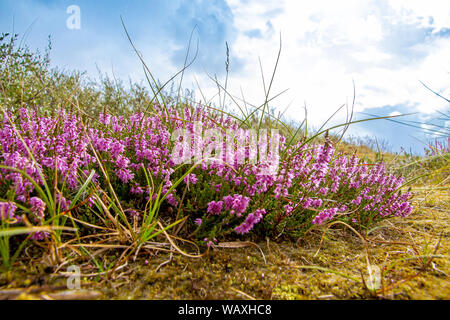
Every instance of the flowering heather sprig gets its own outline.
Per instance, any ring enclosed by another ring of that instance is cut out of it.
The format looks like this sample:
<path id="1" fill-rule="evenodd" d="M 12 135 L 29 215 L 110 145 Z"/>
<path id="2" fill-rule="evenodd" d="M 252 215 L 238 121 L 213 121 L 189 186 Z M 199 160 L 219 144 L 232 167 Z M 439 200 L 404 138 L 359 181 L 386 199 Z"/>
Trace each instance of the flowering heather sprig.
<path id="1" fill-rule="evenodd" d="M 328 208 L 330 209 L 326 209 L 321 212 L 313 219 L 312 223 L 320 225 L 321 224 L 325 221 L 328 220 L 330 220 L 337 214 L 338 210 L 337 208 Z"/>
<path id="2" fill-rule="evenodd" d="M 184 182 L 190 184 L 196 184 L 198 180 L 196 175 L 194 174 L 189 174 L 184 178 Z"/>
<path id="3" fill-rule="evenodd" d="M 235 231 L 239 234 L 243 234 L 247 233 L 251 230 L 253 229 L 254 225 L 261 221 L 266 213 L 267 212 L 263 209 L 258 209 L 254 212 L 249 214 L 246 218 L 244 222 L 235 228 Z"/>
<path id="4" fill-rule="evenodd" d="M 140 186 L 138 185 L 136 185 L 131 187 L 130 192 L 134 194 L 142 194 L 144 193 L 144 189 Z"/>
<path id="5" fill-rule="evenodd" d="M 216 242 L 217 244 L 217 240 L 218 239 L 214 238 L 211 240 L 207 239 L 209 238 L 204 238 L 203 241 L 207 244 L 205 245 L 209 248 L 210 246 L 215 244 Z"/>
<path id="6" fill-rule="evenodd" d="M 44 218 L 44 214 L 46 206 L 45 202 L 40 199 L 41 198 L 35 197 L 31 197 L 30 200 L 31 210 L 34 215 L 39 219 L 41 220 Z"/>
<path id="7" fill-rule="evenodd" d="M 232 195 L 234 196 L 229 195 L 224 197 L 223 200 L 225 204 L 225 208 L 226 210 L 230 210 L 231 208 L 230 214 L 235 214 L 239 217 L 245 212 L 249 204 L 250 200 L 250 198 L 238 194 Z"/>
<path id="8" fill-rule="evenodd" d="M 135 210 L 131 209 L 129 209 L 128 211 L 127 209 L 127 214 L 132 218 L 138 220 L 136 221 L 140 221 L 141 220 L 141 216 L 139 212 Z"/>
<path id="9" fill-rule="evenodd" d="M 207 213 L 208 213 L 212 214 L 217 215 L 221 213 L 223 208 L 223 201 L 212 201 L 208 203 Z"/>
<path id="10" fill-rule="evenodd" d="M 47 232 L 35 232 L 31 235 L 30 239 L 40 241 L 38 240 L 42 240 L 48 237 L 49 235 L 49 233 Z"/>
<path id="11" fill-rule="evenodd" d="M 14 219 L 15 217 L 15 215 L 14 214 L 17 208 L 17 207 L 14 203 L 10 202 L 0 202 L 0 219 L 4 220 L 9 219 Z"/>

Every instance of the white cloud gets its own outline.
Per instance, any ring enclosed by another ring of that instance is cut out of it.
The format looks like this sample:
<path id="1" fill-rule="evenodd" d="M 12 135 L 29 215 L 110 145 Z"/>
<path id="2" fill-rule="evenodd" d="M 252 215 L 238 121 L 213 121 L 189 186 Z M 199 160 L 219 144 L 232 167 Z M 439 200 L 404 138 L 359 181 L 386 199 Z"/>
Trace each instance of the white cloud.
<path id="1" fill-rule="evenodd" d="M 450 27 L 450 3 L 446 1 L 393 1 L 349 1 L 344 3 L 331 0 L 310 2 L 291 0 L 279 1 L 241 1 L 233 0 L 227 2 L 233 11 L 235 28 L 240 31 L 231 48 L 235 55 L 244 61 L 244 68 L 236 73 L 232 71 L 229 81 L 230 92 L 240 96 L 241 85 L 248 101 L 262 103 L 264 96 L 258 58 L 262 61 L 267 87 L 277 55 L 280 31 L 283 43 L 280 62 L 271 93 L 275 94 L 287 88 L 291 89 L 272 104 L 282 110 L 293 100 L 289 115 L 299 121 L 303 116 L 302 108 L 306 101 L 311 119 L 317 124 L 327 119 L 341 104 L 352 100 L 354 79 L 356 86 L 357 110 L 400 104 L 407 106 L 413 111 L 429 113 L 436 109 L 441 110 L 448 105 L 422 86 L 420 80 L 441 93 L 450 95 L 450 37 L 432 37 L 429 27 L 439 30 Z M 209 92 L 218 92 L 206 77 L 202 77 L 201 85 Z M 261 37 L 251 37 L 245 32 L 257 29 L 261 30 Z M 274 26 L 272 31 L 267 25 Z"/>

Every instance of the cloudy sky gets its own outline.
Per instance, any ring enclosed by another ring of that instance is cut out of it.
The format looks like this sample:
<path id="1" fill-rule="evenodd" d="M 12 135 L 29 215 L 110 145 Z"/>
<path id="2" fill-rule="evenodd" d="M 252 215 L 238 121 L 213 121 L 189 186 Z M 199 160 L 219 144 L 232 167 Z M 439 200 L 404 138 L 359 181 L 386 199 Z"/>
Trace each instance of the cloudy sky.
<path id="1" fill-rule="evenodd" d="M 86 70 L 90 76 L 98 76 L 97 68 L 124 80 L 141 81 L 144 77 L 140 63 L 128 42 L 120 21 L 121 14 L 135 44 L 144 57 L 155 76 L 164 82 L 183 66 L 190 35 L 193 30 L 193 43 L 191 58 L 198 40 L 199 50 L 197 58 L 186 74 L 182 84 L 185 88 L 194 89 L 198 100 L 202 98 L 197 86 L 197 80 L 207 100 L 217 94 L 217 87 L 210 78 L 216 76 L 221 83 L 225 81 L 226 42 L 230 51 L 228 88 L 230 93 L 256 105 L 262 104 L 265 96 L 259 60 L 261 61 L 266 88 L 269 84 L 281 41 L 282 45 L 279 63 L 270 92 L 270 97 L 289 89 L 270 103 L 272 107 L 282 112 L 287 108 L 285 117 L 299 122 L 303 120 L 305 104 L 308 110 L 308 122 L 317 128 L 331 116 L 338 107 L 345 103 L 352 104 L 354 82 L 356 91 L 355 108 L 358 118 L 414 113 L 415 115 L 395 119 L 416 126 L 412 127 L 384 120 L 355 125 L 349 130 L 352 135 L 377 137 L 379 141 L 388 141 L 392 151 L 406 150 L 421 153 L 435 125 L 449 127 L 450 104 L 426 89 L 421 82 L 448 98 L 450 94 L 450 2 L 443 0 L 430 1 L 412 0 L 343 1 L 251 0 L 150 0 L 146 1 L 0 0 L 0 32 L 17 32 L 31 48 L 44 48 L 49 34 L 52 38 L 53 48 L 51 55 L 53 65 L 69 70 Z M 69 29 L 67 22 L 73 14 L 67 10 L 72 4 L 80 7 L 80 28 Z M 335 118 L 334 123 L 345 121 L 346 111 L 342 110 Z M 448 130 L 439 128 L 440 133 L 448 134 Z"/>

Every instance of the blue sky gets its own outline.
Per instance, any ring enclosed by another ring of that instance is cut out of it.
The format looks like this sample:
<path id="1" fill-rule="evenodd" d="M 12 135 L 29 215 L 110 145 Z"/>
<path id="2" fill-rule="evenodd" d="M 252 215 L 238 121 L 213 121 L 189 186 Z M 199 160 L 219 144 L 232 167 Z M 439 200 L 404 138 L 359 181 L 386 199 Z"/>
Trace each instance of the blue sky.
<path id="1" fill-rule="evenodd" d="M 86 70 L 90 76 L 98 76 L 97 68 L 124 80 L 142 81 L 144 77 L 141 67 L 127 40 L 120 21 L 122 15 L 132 38 L 153 72 L 161 81 L 165 81 L 183 65 L 190 33 L 194 30 L 192 53 L 198 40 L 200 51 L 195 62 L 185 75 L 183 86 L 195 90 L 197 99 L 202 98 L 197 86 L 197 81 L 208 101 L 217 93 L 217 86 L 208 78 L 215 75 L 223 83 L 225 75 L 226 41 L 230 49 L 230 71 L 228 83 L 229 92 L 241 98 L 241 88 L 247 102 L 259 105 L 264 99 L 264 90 L 259 63 L 260 58 L 267 86 L 278 52 L 280 33 L 282 41 L 280 61 L 271 91 L 272 95 L 290 89 L 271 103 L 279 111 L 287 109 L 285 116 L 300 122 L 303 118 L 303 106 L 308 106 L 308 121 L 317 128 L 343 103 L 351 103 L 353 96 L 353 80 L 356 88 L 355 110 L 359 119 L 368 114 L 380 116 L 416 112 L 404 120 L 450 126 L 437 112 L 450 113 L 449 103 L 435 96 L 420 83 L 420 80 L 447 98 L 450 94 L 450 2 L 444 1 L 398 0 L 355 1 L 318 1 L 215 0 L 127 1 L 1 0 L 0 5 L 0 32 L 17 32 L 31 48 L 44 48 L 49 34 L 52 38 L 53 48 L 51 55 L 53 65 L 69 70 Z M 419 154 L 423 151 L 424 143 L 433 137 L 418 128 L 410 127 L 387 121 L 377 121 L 353 126 L 349 133 L 353 135 L 372 136 L 389 141 L 392 151 L 399 151 L 401 147 Z M 81 28 L 77 30 L 67 29 L 66 22 L 70 15 L 66 11 L 70 5 L 78 5 L 81 13 Z M 344 121 L 346 113 L 344 109 L 335 118 L 335 124 Z M 431 127 L 412 122 L 425 130 Z"/>

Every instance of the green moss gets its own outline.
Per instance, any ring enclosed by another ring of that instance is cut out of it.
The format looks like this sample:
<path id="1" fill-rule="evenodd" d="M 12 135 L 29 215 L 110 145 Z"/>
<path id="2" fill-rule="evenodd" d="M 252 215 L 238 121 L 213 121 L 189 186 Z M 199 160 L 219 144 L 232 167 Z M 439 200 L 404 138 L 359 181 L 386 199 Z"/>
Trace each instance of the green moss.
<path id="1" fill-rule="evenodd" d="M 236 249 L 216 248 L 200 259 L 196 259 L 174 254 L 172 260 L 157 270 L 158 266 L 169 259 L 169 253 L 159 252 L 144 256 L 129 264 L 126 269 L 120 270 L 109 276 L 100 276 L 88 278 L 82 281 L 82 288 L 103 292 L 101 298 L 116 299 L 247 299 L 251 298 L 262 299 L 368 299 L 376 298 L 399 299 L 450 299 L 449 262 L 449 214 L 448 192 L 444 189 L 436 193 L 434 205 L 415 203 L 417 210 L 407 218 L 394 218 L 384 222 L 368 236 L 379 243 L 368 243 L 367 252 L 360 238 L 348 229 L 333 228 L 328 231 L 319 250 L 321 232 L 311 233 L 296 243 L 291 241 L 274 242 L 270 241 L 258 244 L 264 253 L 267 264 L 259 250 L 253 246 Z M 16 267 L 13 272 L 0 274 L 0 292 L 14 288 L 21 288 L 25 294 L 19 297 L 26 299 L 42 298 L 46 293 L 64 289 L 67 278 L 53 274 L 54 269 L 40 263 L 31 263 Z M 361 275 L 368 279 L 367 259 L 382 270 L 386 267 L 382 277 L 385 290 L 374 294 L 364 286 Z M 438 255 L 427 265 L 427 258 L 413 259 L 417 256 Z M 112 261 L 117 253 L 111 252 L 111 256 L 105 257 L 106 261 Z M 440 238 L 439 250 L 433 252 Z M 96 273 L 91 265 L 89 273 Z M 421 200 L 421 193 L 416 197 Z"/>

